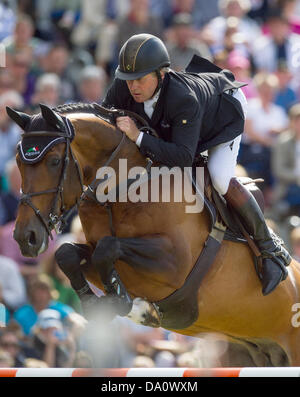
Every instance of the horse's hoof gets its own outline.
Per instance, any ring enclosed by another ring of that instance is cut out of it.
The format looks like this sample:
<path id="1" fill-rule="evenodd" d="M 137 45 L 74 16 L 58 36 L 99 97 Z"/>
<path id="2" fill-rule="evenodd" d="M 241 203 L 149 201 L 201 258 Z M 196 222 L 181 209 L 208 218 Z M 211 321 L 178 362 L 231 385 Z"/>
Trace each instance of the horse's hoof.
<path id="1" fill-rule="evenodd" d="M 141 324 L 147 326 L 155 327 L 159 327 L 161 326 L 161 322 L 159 314 L 154 305 L 145 300 L 141 298 L 135 298 L 133 301 L 132 309 L 128 315 L 126 316 L 129 318 L 133 321 L 139 324 Z"/>

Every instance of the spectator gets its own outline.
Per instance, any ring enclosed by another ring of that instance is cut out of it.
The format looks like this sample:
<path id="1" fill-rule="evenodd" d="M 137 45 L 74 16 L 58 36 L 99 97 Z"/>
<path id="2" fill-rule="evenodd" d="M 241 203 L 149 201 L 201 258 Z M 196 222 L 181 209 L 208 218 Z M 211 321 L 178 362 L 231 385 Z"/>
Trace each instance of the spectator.
<path id="1" fill-rule="evenodd" d="M 16 145 L 20 138 L 20 130 L 18 126 L 9 118 L 6 112 L 6 106 L 8 106 L 19 109 L 23 108 L 23 101 L 20 95 L 16 91 L 12 91 L 12 90 L 5 93 L 0 96 L 0 178 L 3 178 L 7 161 L 11 159 L 15 155 L 16 151 Z"/>
<path id="2" fill-rule="evenodd" d="M 219 16 L 218 0 L 212 0 L 208 2 L 207 0 L 167 0 L 163 1 L 157 0 L 151 0 L 151 9 L 154 15 L 162 17 L 164 21 L 164 25 L 168 28 L 171 24 L 174 17 L 178 14 L 183 13 L 189 13 L 192 17 L 192 24 L 195 29 L 199 30 L 208 22 L 213 18 Z"/>
<path id="3" fill-rule="evenodd" d="M 7 191 L 0 193 L 0 225 L 3 225 L 16 219 L 16 215 L 19 202 L 21 183 L 21 177 L 20 172 L 17 166 L 15 158 L 13 158 L 6 163 L 5 172 L 5 183 L 7 187 Z"/>
<path id="4" fill-rule="evenodd" d="M 130 320 L 126 318 L 119 318 L 116 320 L 120 331 L 120 350 L 121 360 L 120 365 L 121 367 L 132 366 L 134 360 L 137 355 L 145 355 L 149 356 L 154 351 L 151 345 L 154 340 L 158 340 L 163 339 L 163 331 L 159 328 L 155 328 L 147 327 L 134 323 Z"/>
<path id="5" fill-rule="evenodd" d="M 14 10 L 8 5 L 3 2 L 1 2 L 0 7 L 0 41 L 1 41 L 8 37 L 12 35 L 15 28 L 16 18 Z"/>
<path id="6" fill-rule="evenodd" d="M 258 70 L 262 70 L 270 72 L 276 72 L 279 61 L 284 61 L 293 76 L 291 84 L 294 89 L 298 90 L 300 83 L 299 78 L 299 69 L 300 65 L 297 61 L 297 52 L 295 53 L 294 48 L 298 48 L 299 42 L 299 35 L 291 33 L 289 22 L 278 10 L 274 10 L 268 17 L 268 25 L 270 33 L 269 35 L 262 36 L 257 39 L 253 48 L 253 57 L 255 65 Z"/>
<path id="7" fill-rule="evenodd" d="M 81 73 L 79 79 L 79 102 L 90 103 L 96 102 L 97 103 L 101 103 L 103 99 L 106 86 L 106 81 L 107 77 L 105 72 L 103 68 L 91 65 L 84 68 Z"/>
<path id="8" fill-rule="evenodd" d="M 56 291 L 59 293 L 57 299 L 58 301 L 71 307 L 78 312 L 82 311 L 81 310 L 81 305 L 78 296 L 70 285 L 69 279 L 65 275 L 58 266 L 53 252 L 49 255 L 41 262 L 41 266 L 43 273 L 47 274 L 50 278 Z"/>
<path id="9" fill-rule="evenodd" d="M 72 366 L 76 368 L 93 368 L 93 362 L 92 358 L 87 352 L 83 351 L 78 351 L 75 356 L 74 362 L 73 362 Z"/>
<path id="10" fill-rule="evenodd" d="M 130 0 L 114 0 L 113 2 L 106 0 L 106 21 L 102 25 L 99 31 L 96 46 L 95 53 L 96 63 L 104 68 L 108 71 L 114 66 L 114 59 L 115 53 L 116 39 L 118 32 L 118 27 L 119 21 L 127 16 L 129 12 L 130 6 Z M 90 0 L 83 0 L 88 3 Z M 99 4 L 96 6 L 99 7 Z"/>
<path id="11" fill-rule="evenodd" d="M 4 68 L 0 69 L 0 96 L 5 93 L 13 89 L 13 79 L 11 74 L 8 68 Z"/>
<path id="12" fill-rule="evenodd" d="M 54 73 L 45 73 L 38 78 L 36 82 L 35 91 L 31 103 L 31 107 L 34 114 L 40 111 L 39 106 L 40 103 L 44 104 L 50 107 L 55 107 L 61 104 L 60 98 L 60 94 L 61 82 L 59 77 Z"/>
<path id="13" fill-rule="evenodd" d="M 8 309 L 5 305 L 5 303 L 3 295 L 3 288 L 0 282 L 0 330 L 1 332 L 1 328 L 6 327 L 7 323 L 8 324 L 10 317 L 10 313 Z"/>
<path id="14" fill-rule="evenodd" d="M 267 201 L 266 205 L 269 205 L 270 197 L 270 188 L 273 182 L 273 177 L 271 171 L 271 147 L 275 137 L 287 127 L 288 122 L 287 117 L 283 109 L 273 103 L 274 97 L 278 89 L 278 80 L 276 75 L 260 73 L 255 76 L 254 81 L 258 94 L 258 98 L 254 98 L 249 101 L 246 121 L 245 126 L 245 131 L 239 157 L 240 164 L 244 166 L 251 177 L 262 177 L 265 181 L 264 187 L 265 197 Z"/>
<path id="15" fill-rule="evenodd" d="M 96 42 L 98 38 L 101 33 L 101 29 L 106 21 L 106 12 L 107 0 L 82 0 L 81 3 L 81 17 L 79 23 L 75 27 L 72 33 L 71 39 L 73 43 L 77 46 L 89 46 L 90 42 Z"/>
<path id="16" fill-rule="evenodd" d="M 70 55 L 68 48 L 63 44 L 54 44 L 48 53 L 45 59 L 43 66 L 44 70 L 41 72 L 46 73 L 53 73 L 57 75 L 60 79 L 60 97 L 62 102 L 69 102 L 75 99 L 75 93 L 74 84 L 69 77 L 68 72 L 69 59 Z"/>
<path id="17" fill-rule="evenodd" d="M 0 368 L 9 368 L 13 367 L 13 359 L 9 353 L 1 349 L 0 350 Z"/>
<path id="18" fill-rule="evenodd" d="M 5 330 L 4 332 L 0 334 L 0 349 L 8 353 L 12 359 L 13 361 L 12 366 L 17 367 L 22 367 L 24 366 L 24 362 L 26 358 L 26 354 L 23 350 L 21 341 L 20 341 L 15 333 L 9 330 Z"/>
<path id="19" fill-rule="evenodd" d="M 39 312 L 36 324 L 33 331 L 33 341 L 32 345 L 35 350 L 35 358 L 39 359 L 46 363 L 48 367 L 71 367 L 75 358 L 76 349 L 76 345 L 74 337 L 62 323 L 60 313 L 56 310 L 46 309 Z"/>
<path id="20" fill-rule="evenodd" d="M 247 99 L 249 99 L 257 97 L 257 92 L 251 78 L 250 61 L 243 55 L 237 51 L 233 51 L 229 53 L 227 61 L 227 69 L 231 70 L 234 75 L 236 80 L 246 83 L 248 84 L 241 88 L 245 95 Z"/>
<path id="21" fill-rule="evenodd" d="M 11 36 L 6 38 L 3 42 L 5 46 L 7 53 L 14 55 L 20 52 L 25 54 L 32 59 L 34 55 L 36 55 L 35 51 L 40 41 L 36 38 L 33 37 L 34 30 L 34 26 L 31 18 L 27 14 L 23 14 L 19 16 L 15 26 L 14 32 Z"/>
<path id="22" fill-rule="evenodd" d="M 204 28 L 203 34 L 210 38 L 212 44 L 217 48 L 222 47 L 224 39 L 227 26 L 227 22 L 228 18 L 233 17 L 238 20 L 237 32 L 243 37 L 243 40 L 247 42 L 250 48 L 261 33 L 259 26 L 255 21 L 247 17 L 247 13 L 250 9 L 251 4 L 249 0 L 219 0 L 219 7 L 221 15 L 211 20 Z"/>
<path id="23" fill-rule="evenodd" d="M 250 56 L 248 49 L 248 45 L 246 40 L 244 36 L 238 31 L 239 25 L 239 19 L 235 17 L 229 17 L 226 21 L 226 25 L 225 29 L 224 38 L 222 44 L 217 46 L 212 46 L 212 52 L 222 49 L 228 52 L 236 51 L 248 57 Z"/>
<path id="24" fill-rule="evenodd" d="M 191 15 L 186 13 L 176 14 L 173 20 L 172 24 L 173 36 L 173 42 L 166 43 L 170 57 L 172 70 L 181 71 L 188 65 L 194 54 L 201 56 L 209 60 L 212 60 L 211 54 L 209 49 L 206 44 L 200 42 L 193 37 L 193 29 L 191 23 L 192 22 Z"/>
<path id="25" fill-rule="evenodd" d="M 21 275 L 17 264 L 9 258 L 0 255 L 0 281 L 2 292 L 3 302 L 9 309 L 14 310 L 26 303 L 26 293 L 24 281 Z"/>
<path id="26" fill-rule="evenodd" d="M 118 52 L 126 40 L 134 34 L 144 33 L 144 32 L 152 34 L 161 37 L 163 32 L 161 19 L 159 17 L 151 15 L 149 0 L 130 0 L 130 9 L 128 15 L 120 20 L 118 24 L 118 33 L 116 41 L 116 51 Z"/>
<path id="27" fill-rule="evenodd" d="M 29 301 L 30 303 L 19 308 L 14 314 L 14 318 L 21 326 L 25 335 L 29 335 L 32 331 L 33 327 L 36 323 L 38 319 L 38 314 L 43 310 L 49 308 L 57 311 L 61 316 L 62 320 L 68 316 L 74 310 L 69 306 L 61 303 L 57 301 L 57 291 L 54 290 L 53 285 L 51 281 L 48 276 L 44 275 L 40 275 L 29 283 L 28 292 Z"/>
<path id="28" fill-rule="evenodd" d="M 285 61 L 279 62 L 279 64 L 276 73 L 279 83 L 279 89 L 275 98 L 274 103 L 283 108 L 287 113 L 291 106 L 297 102 L 297 96 L 295 90 L 290 87 L 290 82 L 292 78 L 292 74 L 289 70 Z"/>
<path id="29" fill-rule="evenodd" d="M 187 352 L 180 354 L 176 359 L 177 368 L 178 367 L 191 368 L 196 368 L 200 367 L 200 363 L 198 358 L 197 357 L 194 352 Z"/>
<path id="30" fill-rule="evenodd" d="M 176 358 L 174 354 L 168 351 L 161 351 L 156 354 L 154 359 L 155 367 L 160 368 L 171 368 L 176 366 Z"/>
<path id="31" fill-rule="evenodd" d="M 289 21 L 290 25 L 291 31 L 295 33 L 300 34 L 300 15 L 297 15 L 297 5 L 299 9 L 299 1 L 295 0 L 277 0 L 277 6 L 279 7 L 280 11 L 285 18 Z"/>
<path id="32" fill-rule="evenodd" d="M 18 52 L 12 55 L 7 55 L 7 65 L 11 74 L 13 83 L 13 87 L 23 98 L 25 104 L 30 104 L 34 90 L 35 82 L 36 78 L 31 69 L 31 57 L 28 53 L 24 52 Z"/>
<path id="33" fill-rule="evenodd" d="M 300 215 L 300 104 L 296 104 L 289 110 L 289 118 L 290 122 L 289 129 L 279 136 L 273 147 L 272 160 L 273 173 L 276 178 L 276 184 L 274 194 L 274 200 L 277 208 L 279 203 L 282 210 L 291 214 L 295 214 Z"/>
<path id="34" fill-rule="evenodd" d="M 27 358 L 24 363 L 24 368 L 47 368 L 49 367 L 46 362 L 33 358 Z"/>
<path id="35" fill-rule="evenodd" d="M 154 362 L 150 357 L 139 355 L 138 357 L 137 355 L 133 361 L 132 366 L 134 368 L 151 368 L 155 367 L 155 363 Z"/>

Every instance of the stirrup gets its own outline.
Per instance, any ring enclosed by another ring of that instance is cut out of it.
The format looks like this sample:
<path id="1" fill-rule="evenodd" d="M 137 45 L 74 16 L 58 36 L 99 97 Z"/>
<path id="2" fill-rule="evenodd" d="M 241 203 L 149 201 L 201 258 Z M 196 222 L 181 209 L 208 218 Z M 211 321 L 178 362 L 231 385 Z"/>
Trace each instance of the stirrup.
<path id="1" fill-rule="evenodd" d="M 283 275 L 282 281 L 286 279 L 288 274 L 286 267 L 290 264 L 292 259 L 290 255 L 287 250 L 283 247 L 278 245 L 276 250 L 272 252 L 268 251 L 261 251 L 261 256 L 262 260 L 266 259 L 270 259 L 281 268 Z"/>

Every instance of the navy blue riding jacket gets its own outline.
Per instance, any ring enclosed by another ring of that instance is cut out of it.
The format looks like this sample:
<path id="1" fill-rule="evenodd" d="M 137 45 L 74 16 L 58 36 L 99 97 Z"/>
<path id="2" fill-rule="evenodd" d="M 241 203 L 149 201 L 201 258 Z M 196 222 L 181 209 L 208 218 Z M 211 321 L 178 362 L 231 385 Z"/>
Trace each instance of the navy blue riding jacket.
<path id="1" fill-rule="evenodd" d="M 192 165 L 197 155 L 202 152 L 219 144 L 230 141 L 242 133 L 244 129 L 244 114 L 240 102 L 226 91 L 238 88 L 246 84 L 235 81 L 234 75 L 230 71 L 221 69 L 204 58 L 195 56 L 184 72 L 171 71 L 165 74 L 157 103 L 150 120 L 144 110 L 143 103 L 135 102 L 127 86 L 126 81 L 115 79 L 108 91 L 102 105 L 108 108 L 112 107 L 129 110 L 135 112 L 147 120 L 150 126 L 155 129 L 158 134 L 159 138 L 144 133 L 140 148 L 140 152 L 154 161 L 169 166 L 187 167 Z"/>

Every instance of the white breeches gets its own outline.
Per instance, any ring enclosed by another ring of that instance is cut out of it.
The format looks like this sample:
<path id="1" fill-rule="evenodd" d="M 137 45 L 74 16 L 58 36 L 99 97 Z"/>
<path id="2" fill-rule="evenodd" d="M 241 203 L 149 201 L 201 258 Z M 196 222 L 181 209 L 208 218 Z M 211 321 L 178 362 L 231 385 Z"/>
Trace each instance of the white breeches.
<path id="1" fill-rule="evenodd" d="M 212 183 L 215 188 L 221 195 L 225 195 L 228 189 L 231 178 L 235 175 L 235 171 L 241 138 L 241 135 L 238 135 L 235 139 L 228 142 L 223 143 L 212 148 L 208 150 L 208 169 L 211 177 Z M 241 89 L 239 89 L 232 95 L 239 100 L 242 106 L 246 118 L 247 110 L 247 101 Z M 241 134 L 243 131 L 240 131 Z"/>

